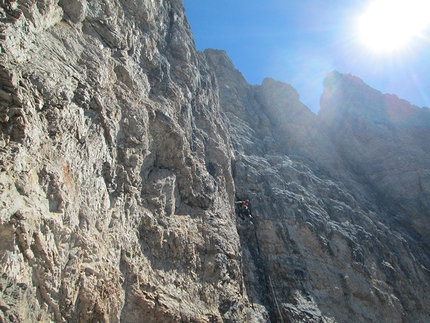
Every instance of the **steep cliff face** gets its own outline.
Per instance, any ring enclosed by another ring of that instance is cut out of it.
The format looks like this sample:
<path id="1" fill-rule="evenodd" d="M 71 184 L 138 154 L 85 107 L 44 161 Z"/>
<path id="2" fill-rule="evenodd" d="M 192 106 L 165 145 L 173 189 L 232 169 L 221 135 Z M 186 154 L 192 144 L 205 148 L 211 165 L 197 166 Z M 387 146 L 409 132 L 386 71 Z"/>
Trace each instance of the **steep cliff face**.
<path id="1" fill-rule="evenodd" d="M 251 199 L 254 218 L 251 222 L 238 220 L 238 227 L 243 253 L 245 285 L 250 301 L 267 307 L 272 322 L 410 322 L 425 321 L 429 318 L 427 289 L 429 285 L 428 225 L 428 144 L 424 140 L 430 128 L 428 109 L 419 109 L 394 96 L 384 95 L 366 85 L 358 78 L 333 72 L 326 77 L 321 112 L 316 116 L 298 101 L 298 94 L 288 85 L 267 78 L 261 86 L 250 87 L 233 67 L 223 51 L 206 50 L 205 54 L 216 72 L 220 90 L 220 103 L 229 121 L 236 155 L 233 171 L 237 197 Z"/>
<path id="2" fill-rule="evenodd" d="M 233 207 L 234 189 L 232 177 L 230 140 L 219 112 L 215 78 L 200 53 L 196 52 L 181 1 L 20 1 L 2 2 L 1 105 L 1 201 L 2 321 L 27 321 L 46 320 L 77 322 L 135 322 L 220 321 L 221 317 L 233 320 L 243 318 L 244 302 L 240 266 L 239 240 L 236 232 Z"/>
<path id="3" fill-rule="evenodd" d="M 373 189 L 382 205 L 386 205 L 389 210 L 391 220 L 398 223 L 400 227 L 407 227 L 410 234 L 430 245 L 428 230 L 430 223 L 430 167 L 428 160 L 430 147 L 428 140 L 430 133 L 430 112 L 428 108 L 421 109 L 393 95 L 384 95 L 368 86 L 361 80 L 350 75 L 342 75 L 333 71 L 325 81 L 325 89 L 321 99 L 322 107 L 319 114 L 331 139 L 335 144 L 343 160 L 350 165 L 350 169 Z"/>
<path id="4" fill-rule="evenodd" d="M 429 156 L 430 113 L 390 95 L 382 95 L 354 77 L 333 72 L 326 78 L 320 114 L 316 117 L 299 100 L 297 92 L 289 85 L 268 78 L 259 86 L 250 86 L 223 51 L 196 51 L 181 0 L 116 0 L 92 1 L 35 0 L 29 1 L 1 1 L 0 104 L 0 257 L 2 272 L 0 279 L 0 317 L 2 322 L 355 322 L 422 322 L 430 320 L 430 300 L 426 293 L 430 284 L 428 249 L 430 173 Z M 253 220 L 237 219 L 233 205 L 236 198 L 251 199 Z"/>

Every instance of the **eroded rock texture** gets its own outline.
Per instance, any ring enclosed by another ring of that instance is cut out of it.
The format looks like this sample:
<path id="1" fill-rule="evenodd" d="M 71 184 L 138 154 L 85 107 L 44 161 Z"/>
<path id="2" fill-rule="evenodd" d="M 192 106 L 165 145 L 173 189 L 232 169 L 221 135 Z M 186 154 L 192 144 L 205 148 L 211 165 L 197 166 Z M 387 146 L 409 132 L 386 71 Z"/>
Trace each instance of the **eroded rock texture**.
<path id="1" fill-rule="evenodd" d="M 58 0 L 1 1 L 0 106 L 0 263 L 0 322 L 425 322 L 430 319 L 429 274 L 430 144 L 430 113 L 391 95 L 382 95 L 354 77 L 333 72 L 327 76 L 318 117 L 299 102 L 299 94 L 290 86 L 268 78 L 259 86 L 250 86 L 223 51 L 196 51 L 181 0 Z M 236 199 L 251 199 L 253 221 L 237 219 L 233 205 Z"/>
<path id="2" fill-rule="evenodd" d="M 205 50 L 207 59 L 217 73 L 221 106 L 229 120 L 232 142 L 235 149 L 235 159 L 233 169 L 237 198 L 249 198 L 252 202 L 253 223 L 238 220 L 238 231 L 241 240 L 245 284 L 249 300 L 255 304 L 263 305 L 268 312 L 268 321 L 277 322 L 423 322 L 429 319 L 429 299 L 426 294 L 429 284 L 428 232 L 429 228 L 429 147 L 430 114 L 428 109 L 420 109 L 392 95 L 383 95 L 367 86 L 359 78 L 334 72 L 327 75 L 320 113 L 316 116 L 300 103 L 298 94 L 291 86 L 267 78 L 260 86 L 249 86 L 223 51 Z"/>
<path id="3" fill-rule="evenodd" d="M 233 210 L 234 187 L 231 172 L 230 140 L 219 112 L 214 75 L 194 46 L 181 1 L 21 1 L 2 3 L 2 121 L 1 209 L 2 263 L 2 320 L 26 321 L 47 320 L 77 322 L 156 322 L 205 321 L 241 317 L 244 301 L 240 267 L 239 239 L 235 229 L 235 216 Z"/>

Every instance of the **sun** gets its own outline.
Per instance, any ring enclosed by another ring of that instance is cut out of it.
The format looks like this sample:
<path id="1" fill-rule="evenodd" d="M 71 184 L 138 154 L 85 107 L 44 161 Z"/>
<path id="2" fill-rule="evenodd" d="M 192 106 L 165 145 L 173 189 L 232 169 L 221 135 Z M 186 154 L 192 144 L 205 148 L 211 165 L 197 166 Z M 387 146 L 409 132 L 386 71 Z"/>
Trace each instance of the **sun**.
<path id="1" fill-rule="evenodd" d="M 421 35 L 430 24 L 430 0 L 377 0 L 370 3 L 363 14 L 359 17 L 358 26 L 359 37 L 364 44 L 372 50 L 378 52 L 389 52 L 401 49 L 413 38 Z"/>

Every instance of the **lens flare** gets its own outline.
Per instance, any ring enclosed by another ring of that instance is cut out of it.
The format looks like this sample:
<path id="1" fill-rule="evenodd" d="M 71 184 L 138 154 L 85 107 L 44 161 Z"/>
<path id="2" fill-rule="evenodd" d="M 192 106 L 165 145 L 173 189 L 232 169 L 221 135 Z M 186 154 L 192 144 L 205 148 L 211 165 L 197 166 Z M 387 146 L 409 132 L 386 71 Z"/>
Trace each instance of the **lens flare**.
<path id="1" fill-rule="evenodd" d="M 366 10 L 359 18 L 359 35 L 363 43 L 372 50 L 379 52 L 388 52 L 402 48 L 413 38 L 421 35 L 425 29 L 429 27 L 430 23 L 430 0 L 378 0 L 369 4 Z"/>

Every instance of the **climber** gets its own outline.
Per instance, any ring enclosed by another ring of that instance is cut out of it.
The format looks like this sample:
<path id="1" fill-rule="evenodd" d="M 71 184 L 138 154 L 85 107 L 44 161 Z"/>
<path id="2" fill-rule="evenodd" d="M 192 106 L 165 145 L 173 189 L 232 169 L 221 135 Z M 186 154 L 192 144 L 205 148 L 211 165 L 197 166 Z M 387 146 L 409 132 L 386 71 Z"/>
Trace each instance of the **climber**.
<path id="1" fill-rule="evenodd" d="M 238 204 L 238 214 L 242 220 L 243 218 L 244 220 L 244 216 L 246 216 L 252 219 L 252 216 L 250 210 L 249 201 L 248 199 L 246 200 L 241 201 L 237 201 L 234 203 Z"/>

